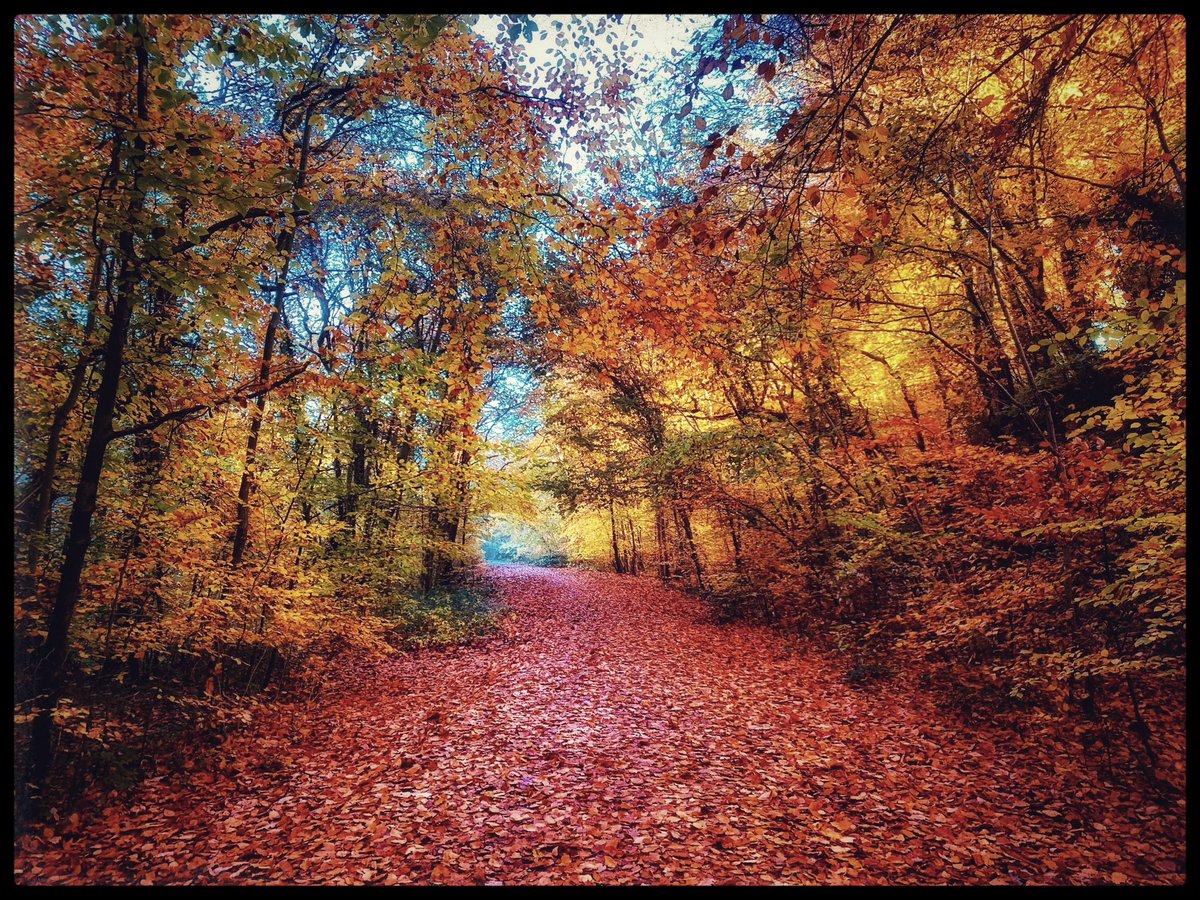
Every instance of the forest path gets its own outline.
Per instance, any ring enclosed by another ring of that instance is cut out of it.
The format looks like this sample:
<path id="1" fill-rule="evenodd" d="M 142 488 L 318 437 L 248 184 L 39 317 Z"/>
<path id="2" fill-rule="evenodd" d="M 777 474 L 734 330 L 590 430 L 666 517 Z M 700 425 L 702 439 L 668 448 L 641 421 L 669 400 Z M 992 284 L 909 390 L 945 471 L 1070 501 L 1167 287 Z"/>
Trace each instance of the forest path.
<path id="1" fill-rule="evenodd" d="M 1160 814 L 1136 793 L 1119 794 L 1084 767 L 1076 747 L 1053 750 L 1005 732 L 962 726 L 921 696 L 890 684 L 856 691 L 841 678 L 845 665 L 815 653 L 794 653 L 780 636 L 759 627 L 710 625 L 699 601 L 645 579 L 513 565 L 492 568 L 505 603 L 515 611 L 502 638 L 447 651 L 419 651 L 340 672 L 317 702 L 278 709 L 227 742 L 216 770 L 145 781 L 127 803 L 100 810 L 17 855 L 18 882 L 43 883 L 846 883 L 1181 881 L 1182 862 L 1160 848 L 1182 847 L 1182 810 Z"/>

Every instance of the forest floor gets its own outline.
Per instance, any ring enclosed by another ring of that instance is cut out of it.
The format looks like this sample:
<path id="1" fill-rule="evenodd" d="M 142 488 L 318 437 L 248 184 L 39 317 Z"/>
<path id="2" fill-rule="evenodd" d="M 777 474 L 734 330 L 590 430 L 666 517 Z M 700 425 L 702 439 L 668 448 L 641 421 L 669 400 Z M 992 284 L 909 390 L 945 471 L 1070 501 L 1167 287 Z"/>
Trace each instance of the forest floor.
<path id="1" fill-rule="evenodd" d="M 1184 805 L 1101 779 L 1080 748 L 990 726 L 965 725 L 919 691 L 889 682 L 858 690 L 845 682 L 845 662 L 795 647 L 762 627 L 712 625 L 699 601 L 642 578 L 501 565 L 492 569 L 504 603 L 514 611 L 501 637 L 454 649 L 407 652 L 385 662 L 348 664 L 313 701 L 276 707 L 225 743 L 211 769 L 144 781 L 130 796 L 22 839 L 14 864 L 18 883 L 741 883 L 997 883 L 1181 883 L 1184 878 Z"/>

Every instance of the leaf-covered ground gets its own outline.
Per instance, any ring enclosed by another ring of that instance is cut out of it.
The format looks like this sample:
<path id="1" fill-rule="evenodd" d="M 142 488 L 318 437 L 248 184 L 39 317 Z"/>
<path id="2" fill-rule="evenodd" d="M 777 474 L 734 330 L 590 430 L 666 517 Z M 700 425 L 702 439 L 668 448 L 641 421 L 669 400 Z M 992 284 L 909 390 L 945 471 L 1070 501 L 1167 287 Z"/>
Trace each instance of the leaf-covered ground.
<path id="1" fill-rule="evenodd" d="M 505 603 L 516 611 L 503 638 L 449 651 L 419 651 L 341 672 L 312 704 L 282 707 L 225 745 L 213 770 L 144 782 L 131 798 L 22 839 L 14 868 L 21 883 L 921 883 L 1182 883 L 1184 801 L 1157 801 L 1133 788 L 1105 784 L 1077 747 L 1050 744 L 1041 737 L 965 726 L 921 696 L 889 684 L 856 691 L 843 680 L 845 665 L 818 654 L 789 652 L 782 638 L 760 628 L 708 625 L 699 602 L 643 579 L 506 565 L 494 569 Z"/>

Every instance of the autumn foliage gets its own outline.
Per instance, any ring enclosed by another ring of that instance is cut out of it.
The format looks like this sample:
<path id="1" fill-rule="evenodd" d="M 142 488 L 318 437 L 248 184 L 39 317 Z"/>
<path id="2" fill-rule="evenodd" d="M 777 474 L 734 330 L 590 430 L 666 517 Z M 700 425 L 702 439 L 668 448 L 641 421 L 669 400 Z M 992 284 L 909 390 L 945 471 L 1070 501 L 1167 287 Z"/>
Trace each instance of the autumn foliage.
<path id="1" fill-rule="evenodd" d="M 265 691 L 318 692 L 344 662 L 499 631 L 475 567 L 482 557 L 583 564 L 692 591 L 719 622 L 770 627 L 844 667 L 851 685 L 905 683 L 956 721 L 1057 735 L 1084 748 L 1099 777 L 1169 799 L 1184 789 L 1186 196 L 1185 24 L 1181 16 L 1109 15 L 729 15 L 709 18 L 651 100 L 637 100 L 614 20 L 596 17 L 573 33 L 555 25 L 563 56 L 533 73 L 521 59 L 536 21 L 507 16 L 490 42 L 463 16 L 70 15 L 15 19 L 15 629 L 18 816 L 33 822 L 80 790 L 124 790 L 171 760 L 168 748 L 254 721 Z M 571 147 L 585 150 L 582 172 L 566 164 Z"/>
<path id="2" fill-rule="evenodd" d="M 587 543 L 585 555 L 621 570 L 654 572 L 701 590 L 730 616 L 747 616 L 835 643 L 864 662 L 918 671 L 964 711 L 1066 717 L 1111 759 L 1115 752 L 1156 778 L 1177 779 L 1184 637 L 1185 331 L 1183 21 L 1150 17 L 837 17 L 752 19 L 733 15 L 699 43 L 691 62 L 688 101 L 665 116 L 702 148 L 683 196 L 647 220 L 642 253 L 611 267 L 601 301 L 579 296 L 550 434 L 564 462 L 545 485 L 594 510 L 578 527 L 612 528 L 611 540 Z M 727 87 L 738 69 L 752 70 L 748 112 Z"/>

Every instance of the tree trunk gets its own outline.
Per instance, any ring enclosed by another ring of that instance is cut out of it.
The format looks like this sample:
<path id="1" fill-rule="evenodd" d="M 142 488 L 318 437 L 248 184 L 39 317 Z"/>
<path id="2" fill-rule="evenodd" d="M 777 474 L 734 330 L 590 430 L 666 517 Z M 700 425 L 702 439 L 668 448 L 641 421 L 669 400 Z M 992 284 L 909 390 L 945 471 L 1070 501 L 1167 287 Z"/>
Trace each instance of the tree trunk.
<path id="1" fill-rule="evenodd" d="M 620 552 L 616 526 L 615 509 L 614 501 L 610 499 L 609 503 L 611 543 L 613 558 L 614 571 L 619 574 L 624 574 L 625 570 L 622 560 Z"/>
<path id="2" fill-rule="evenodd" d="M 251 414 L 250 431 L 247 440 L 243 473 L 238 494 L 237 520 L 234 533 L 231 564 L 234 569 L 240 568 L 248 542 L 249 534 L 250 499 L 254 485 L 256 455 L 267 396 L 265 389 L 256 399 Z M 295 232 L 295 224 L 282 229 L 275 246 L 283 258 L 274 286 L 274 302 L 264 338 L 258 379 L 264 387 L 268 382 L 278 328 L 284 312 L 284 300 Z M 311 123 L 314 107 L 310 105 L 306 111 L 300 149 L 300 158 L 294 190 L 298 193 L 305 185 L 311 136 Z M 292 211 L 294 224 L 302 217 L 302 212 L 293 200 Z"/>
<path id="3" fill-rule="evenodd" d="M 655 508 L 655 517 L 656 543 L 658 554 L 658 577 L 665 582 L 670 580 L 670 560 L 667 543 L 667 527 L 665 510 L 660 502 Z"/>
<path id="4" fill-rule="evenodd" d="M 47 627 L 47 637 L 35 660 L 33 723 L 29 743 L 26 813 L 36 817 L 51 762 L 53 735 L 53 712 L 61 698 L 69 646 L 69 631 L 81 594 L 81 578 L 92 537 L 92 528 L 107 447 L 110 442 L 135 292 L 141 276 L 132 229 L 145 201 L 137 189 L 146 145 L 139 133 L 133 140 L 138 152 L 131 163 L 131 199 L 128 206 L 127 229 L 120 234 L 119 245 L 122 257 L 109 333 L 105 343 L 104 365 L 91 427 L 72 506 L 57 590 Z M 147 120 L 148 71 L 149 57 L 140 21 L 135 19 L 136 92 L 135 101 L 139 123 Z"/>
<path id="5" fill-rule="evenodd" d="M 689 515 L 685 507 L 681 505 L 677 510 L 678 520 L 682 530 L 693 567 L 698 588 L 702 591 L 706 589 L 700 559 L 694 537 Z"/>
<path id="6" fill-rule="evenodd" d="M 732 543 L 735 571 L 739 573 L 743 571 L 743 564 L 741 540 L 739 531 L 733 513 L 726 509 L 726 517 Z"/>
<path id="7" fill-rule="evenodd" d="M 629 574 L 637 576 L 641 568 L 640 552 L 638 535 L 631 515 L 627 515 L 626 521 L 629 537 L 630 552 L 629 553 Z"/>

